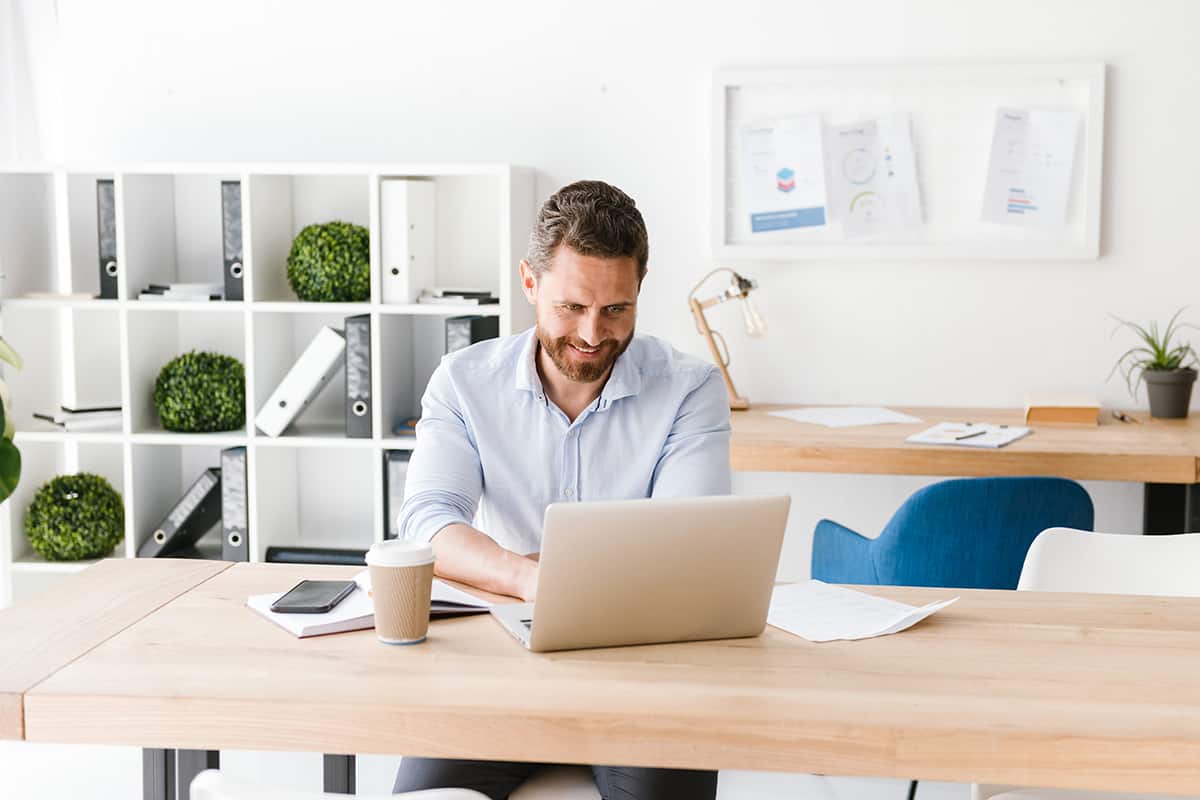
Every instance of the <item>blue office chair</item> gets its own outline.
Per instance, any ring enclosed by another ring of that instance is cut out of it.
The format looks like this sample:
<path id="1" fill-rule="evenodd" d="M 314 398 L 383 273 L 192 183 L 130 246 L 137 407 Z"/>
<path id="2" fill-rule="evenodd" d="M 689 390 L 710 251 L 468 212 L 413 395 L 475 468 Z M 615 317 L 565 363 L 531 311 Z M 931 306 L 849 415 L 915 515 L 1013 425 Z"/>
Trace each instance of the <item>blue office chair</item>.
<path id="1" fill-rule="evenodd" d="M 811 566 L 812 577 L 826 582 L 871 585 L 929 586 L 1015 590 L 1027 552 L 1036 535 L 1048 528 L 1060 526 L 1092 531 L 1094 513 L 1089 494 L 1076 482 L 1060 478 L 1016 477 L 947 480 L 926 487 L 913 494 L 897 511 L 878 538 L 870 539 L 825 518 L 815 528 Z"/>
<path id="2" fill-rule="evenodd" d="M 831 520 L 822 519 L 815 528 L 811 566 L 812 578 L 831 583 L 995 589 L 1016 589 L 1029 546 L 1044 529 L 1061 526 L 1091 531 L 1095 514 L 1089 494 L 1076 482 L 1060 478 L 1015 477 L 946 480 L 921 489 L 908 498 L 876 539 L 869 539 Z M 914 800 L 918 781 L 910 781 L 908 800 Z"/>

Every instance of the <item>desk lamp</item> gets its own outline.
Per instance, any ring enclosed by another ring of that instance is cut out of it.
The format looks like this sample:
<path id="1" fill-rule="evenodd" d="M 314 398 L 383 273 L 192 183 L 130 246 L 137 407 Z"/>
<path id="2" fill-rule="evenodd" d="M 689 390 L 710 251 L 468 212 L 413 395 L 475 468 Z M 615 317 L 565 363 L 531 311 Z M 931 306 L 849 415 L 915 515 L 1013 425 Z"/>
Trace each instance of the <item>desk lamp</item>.
<path id="1" fill-rule="evenodd" d="M 729 405 L 732 410 L 744 410 L 749 408 L 749 400 L 737 394 L 728 370 L 730 359 L 727 345 L 720 333 L 711 329 L 705 316 L 704 310 L 727 300 L 742 300 L 741 307 L 748 335 L 755 337 L 764 336 L 767 326 L 747 295 L 757 287 L 757 282 L 746 278 L 728 268 L 719 268 L 711 271 L 696 284 L 689 295 L 689 304 L 696 322 L 698 332 L 706 338 L 712 357 L 722 373 L 729 397 Z M 697 300 L 696 294 L 708 279 L 720 272 L 728 272 L 731 277 L 729 286 L 722 292 L 703 300 Z M 717 347 L 716 338 L 721 339 L 721 349 Z"/>

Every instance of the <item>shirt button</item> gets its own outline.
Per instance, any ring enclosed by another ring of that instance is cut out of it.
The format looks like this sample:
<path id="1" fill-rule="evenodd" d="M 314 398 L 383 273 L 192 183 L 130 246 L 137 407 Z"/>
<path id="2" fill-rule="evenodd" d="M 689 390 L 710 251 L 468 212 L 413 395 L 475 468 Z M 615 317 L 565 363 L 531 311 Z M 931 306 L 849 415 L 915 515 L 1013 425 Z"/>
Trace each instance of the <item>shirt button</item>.
<path id="1" fill-rule="evenodd" d="M 569 497 L 573 496 L 573 490 L 570 488 L 568 488 L 564 490 L 564 496 Z"/>

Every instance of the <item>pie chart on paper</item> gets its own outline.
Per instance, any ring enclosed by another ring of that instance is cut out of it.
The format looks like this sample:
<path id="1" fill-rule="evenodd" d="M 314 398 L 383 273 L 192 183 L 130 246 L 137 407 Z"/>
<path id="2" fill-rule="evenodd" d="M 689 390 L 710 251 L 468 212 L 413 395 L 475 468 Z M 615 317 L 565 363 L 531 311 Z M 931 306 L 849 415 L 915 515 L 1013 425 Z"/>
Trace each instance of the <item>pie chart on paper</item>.
<path id="1" fill-rule="evenodd" d="M 846 180 L 855 185 L 862 185 L 871 181 L 875 176 L 877 165 L 875 157 L 865 149 L 857 148 L 846 153 L 842 161 L 842 170 Z"/>

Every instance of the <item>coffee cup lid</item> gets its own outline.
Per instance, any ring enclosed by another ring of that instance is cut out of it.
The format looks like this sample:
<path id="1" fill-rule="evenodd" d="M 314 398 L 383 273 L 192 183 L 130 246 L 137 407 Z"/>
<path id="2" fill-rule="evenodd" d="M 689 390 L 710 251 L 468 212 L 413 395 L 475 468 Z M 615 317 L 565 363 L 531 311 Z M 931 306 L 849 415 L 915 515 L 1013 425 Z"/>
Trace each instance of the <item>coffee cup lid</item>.
<path id="1" fill-rule="evenodd" d="M 431 544 L 422 542 L 414 542 L 402 540 L 389 540 L 382 542 L 377 542 L 371 546 L 366 555 L 366 564 L 374 566 L 387 566 L 396 567 L 417 566 L 433 563 L 434 556 Z"/>

